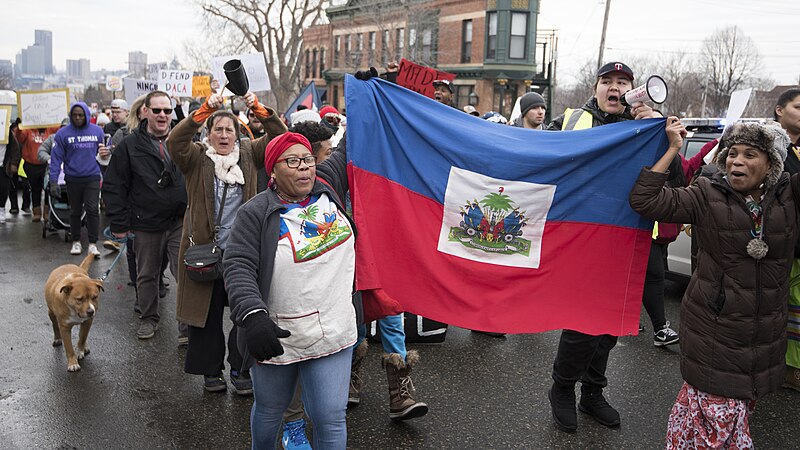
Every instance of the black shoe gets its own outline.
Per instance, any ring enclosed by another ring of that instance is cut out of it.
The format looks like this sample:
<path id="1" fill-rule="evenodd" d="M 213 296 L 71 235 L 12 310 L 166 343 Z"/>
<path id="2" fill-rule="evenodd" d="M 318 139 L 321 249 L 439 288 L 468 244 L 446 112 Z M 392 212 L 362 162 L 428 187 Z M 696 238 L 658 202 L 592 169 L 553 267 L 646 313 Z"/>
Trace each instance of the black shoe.
<path id="1" fill-rule="evenodd" d="M 554 421 L 560 430 L 571 433 L 577 431 L 577 413 L 575 407 L 575 402 L 576 398 L 574 388 L 565 388 L 554 385 L 548 393 L 551 406 L 552 414 Z"/>
<path id="2" fill-rule="evenodd" d="M 227 390 L 227 385 L 221 373 L 213 376 L 204 375 L 204 389 L 209 392 L 223 392 Z"/>
<path id="3" fill-rule="evenodd" d="M 19 212 L 19 211 L 18 207 L 12 207 L 9 211 L 10 214 L 18 214 Z"/>
<path id="4" fill-rule="evenodd" d="M 248 396 L 253 394 L 253 390 L 252 381 L 248 370 L 242 371 L 230 370 L 230 378 L 234 393 L 241 396 Z"/>
<path id="5" fill-rule="evenodd" d="M 598 390 L 590 392 L 582 390 L 582 394 L 579 404 L 579 410 L 592 416 L 596 421 L 605 426 L 612 427 L 620 425 L 620 414 L 611 406 L 610 406 L 602 394 L 602 390 Z"/>

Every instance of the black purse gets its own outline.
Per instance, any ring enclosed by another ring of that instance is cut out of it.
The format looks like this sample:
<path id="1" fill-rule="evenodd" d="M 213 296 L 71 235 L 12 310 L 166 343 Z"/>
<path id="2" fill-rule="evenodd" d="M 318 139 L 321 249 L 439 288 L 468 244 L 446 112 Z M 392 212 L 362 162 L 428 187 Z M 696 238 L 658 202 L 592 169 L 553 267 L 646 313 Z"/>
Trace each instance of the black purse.
<path id="1" fill-rule="evenodd" d="M 228 188 L 227 183 L 225 185 L 214 230 L 213 242 L 206 244 L 195 244 L 193 240 L 193 227 L 190 213 L 189 220 L 190 229 L 189 238 L 190 246 L 186 250 L 184 256 L 184 263 L 187 276 L 192 280 L 198 282 L 205 282 L 214 281 L 222 278 L 223 274 L 222 250 L 217 244 L 218 232 Z"/>

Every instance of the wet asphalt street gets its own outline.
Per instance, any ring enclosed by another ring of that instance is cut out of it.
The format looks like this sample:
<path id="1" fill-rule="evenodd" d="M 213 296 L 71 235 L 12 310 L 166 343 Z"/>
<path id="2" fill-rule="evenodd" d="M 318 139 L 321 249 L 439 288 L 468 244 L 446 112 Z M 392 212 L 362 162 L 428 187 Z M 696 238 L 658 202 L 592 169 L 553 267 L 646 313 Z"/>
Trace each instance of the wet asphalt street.
<path id="1" fill-rule="evenodd" d="M 64 349 L 51 347 L 52 332 L 43 295 L 43 284 L 52 268 L 65 263 L 79 263 L 81 259 L 70 255 L 62 233 L 42 239 L 40 225 L 31 223 L 29 217 L 11 217 L 0 229 L 0 449 L 249 449 L 249 413 L 252 400 L 227 393 L 205 393 L 200 377 L 183 374 L 184 351 L 177 347 L 174 280 L 161 308 L 162 322 L 154 339 L 140 342 L 135 336 L 137 318 L 133 310 L 133 288 L 127 286 L 127 271 L 124 256 L 109 277 L 89 339 L 90 352 L 78 373 L 67 373 Z M 559 333 L 509 336 L 502 340 L 451 327 L 444 344 L 413 345 L 423 356 L 413 377 L 418 399 L 427 402 L 431 409 L 426 417 L 403 423 L 389 421 L 386 377 L 381 368 L 379 344 L 371 346 L 363 371 L 366 382 L 361 405 L 348 413 L 349 449 L 514 449 L 557 448 L 662 449 L 667 418 L 681 384 L 678 347 L 654 349 L 649 327 L 644 335 L 621 338 L 609 361 L 607 398 L 622 414 L 622 426 L 610 430 L 579 412 L 579 430 L 573 434 L 560 433 L 553 424 L 546 394 Z M 781 449 L 800 448 L 796 435 L 800 422 L 800 393 L 783 390 L 760 401 L 750 423 L 757 447 Z M 668 283 L 667 316 L 676 326 L 682 285 Z M 106 255 L 94 263 L 89 273 L 98 278 L 111 264 L 114 255 Z"/>

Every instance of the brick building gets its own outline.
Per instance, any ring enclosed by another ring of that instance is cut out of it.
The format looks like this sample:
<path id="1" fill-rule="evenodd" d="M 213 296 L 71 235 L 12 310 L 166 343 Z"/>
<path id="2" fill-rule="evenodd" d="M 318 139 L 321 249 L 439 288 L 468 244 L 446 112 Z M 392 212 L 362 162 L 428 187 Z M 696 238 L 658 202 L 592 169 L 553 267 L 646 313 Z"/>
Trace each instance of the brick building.
<path id="1" fill-rule="evenodd" d="M 537 32 L 539 0 L 439 0 L 425 1 L 349 0 L 327 8 L 328 24 L 314 26 L 304 29 L 301 63 L 305 83 L 313 80 L 318 87 L 325 90 L 326 101 L 341 110 L 344 106 L 343 75 L 371 66 L 383 68 L 387 62 L 403 58 L 457 75 L 455 101 L 460 108 L 471 103 L 481 112 L 493 110 L 509 116 L 516 98 L 531 90 L 542 93 L 549 100 L 554 83 L 556 40 L 554 31 Z"/>

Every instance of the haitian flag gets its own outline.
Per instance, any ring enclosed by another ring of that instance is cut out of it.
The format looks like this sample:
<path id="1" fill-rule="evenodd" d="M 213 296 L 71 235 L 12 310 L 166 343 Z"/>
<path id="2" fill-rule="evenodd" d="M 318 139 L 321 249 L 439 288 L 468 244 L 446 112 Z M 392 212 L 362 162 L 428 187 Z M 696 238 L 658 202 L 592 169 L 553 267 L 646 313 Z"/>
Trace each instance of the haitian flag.
<path id="1" fill-rule="evenodd" d="M 587 130 L 561 132 L 530 130 L 490 123 L 380 79 L 361 81 L 347 75 L 345 88 L 348 116 L 347 148 L 353 212 L 359 233 L 357 252 L 357 289 L 383 292 L 412 313 L 469 329 L 514 333 L 527 333 L 566 328 L 592 334 L 635 334 L 638 328 L 643 285 L 654 223 L 633 212 L 627 198 L 642 167 L 653 164 L 667 148 L 664 119 L 628 121 Z"/>
<path id="2" fill-rule="evenodd" d="M 308 109 L 318 111 L 321 104 L 320 97 L 313 80 L 303 89 L 298 96 L 285 112 L 285 118 L 290 118 L 292 113 L 296 112 L 298 106 L 303 105 Z"/>

